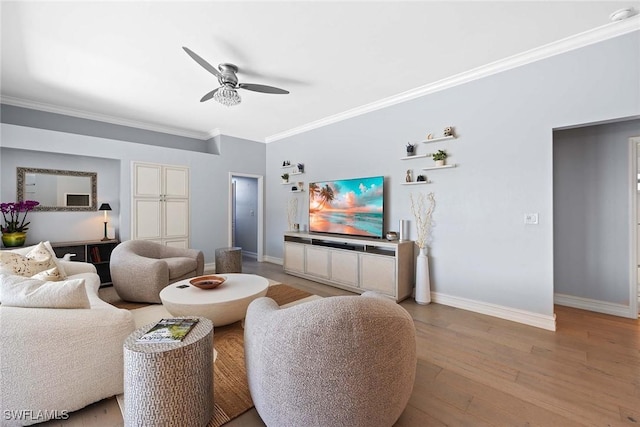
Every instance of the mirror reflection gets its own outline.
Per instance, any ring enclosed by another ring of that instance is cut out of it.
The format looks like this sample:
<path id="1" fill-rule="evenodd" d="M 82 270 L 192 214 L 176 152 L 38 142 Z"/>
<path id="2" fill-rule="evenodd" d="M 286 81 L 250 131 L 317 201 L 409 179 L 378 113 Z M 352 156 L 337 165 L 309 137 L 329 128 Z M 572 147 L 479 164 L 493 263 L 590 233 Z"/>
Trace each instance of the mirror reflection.
<path id="1" fill-rule="evenodd" d="M 38 211 L 96 211 L 97 190 L 97 174 L 93 172 L 88 172 L 42 169 L 26 168 L 18 167 L 17 190 L 18 200 L 35 200 L 41 203 L 33 210 Z"/>

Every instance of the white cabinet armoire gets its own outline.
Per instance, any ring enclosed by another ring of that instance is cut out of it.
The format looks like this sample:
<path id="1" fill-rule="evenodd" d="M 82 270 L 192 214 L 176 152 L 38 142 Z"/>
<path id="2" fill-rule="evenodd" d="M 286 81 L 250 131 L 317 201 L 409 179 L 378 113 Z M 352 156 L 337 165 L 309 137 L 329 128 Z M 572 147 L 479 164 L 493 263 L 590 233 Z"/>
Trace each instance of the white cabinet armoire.
<path id="1" fill-rule="evenodd" d="M 132 240 L 148 240 L 169 246 L 184 248 L 189 248 L 189 204 L 190 193 L 189 186 L 189 168 L 182 166 L 132 162 Z"/>

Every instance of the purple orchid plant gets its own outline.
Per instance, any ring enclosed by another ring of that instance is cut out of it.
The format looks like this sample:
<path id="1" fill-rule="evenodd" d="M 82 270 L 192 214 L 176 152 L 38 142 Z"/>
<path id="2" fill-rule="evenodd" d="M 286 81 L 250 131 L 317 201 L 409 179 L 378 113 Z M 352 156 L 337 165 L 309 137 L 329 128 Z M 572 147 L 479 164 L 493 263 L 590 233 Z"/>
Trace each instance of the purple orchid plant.
<path id="1" fill-rule="evenodd" d="M 27 213 L 40 204 L 39 202 L 31 200 L 25 200 L 25 201 L 5 203 L 0 203 L 0 210 L 2 213 L 4 223 L 0 228 L 3 233 L 23 232 L 27 230 L 30 222 L 26 222 Z"/>

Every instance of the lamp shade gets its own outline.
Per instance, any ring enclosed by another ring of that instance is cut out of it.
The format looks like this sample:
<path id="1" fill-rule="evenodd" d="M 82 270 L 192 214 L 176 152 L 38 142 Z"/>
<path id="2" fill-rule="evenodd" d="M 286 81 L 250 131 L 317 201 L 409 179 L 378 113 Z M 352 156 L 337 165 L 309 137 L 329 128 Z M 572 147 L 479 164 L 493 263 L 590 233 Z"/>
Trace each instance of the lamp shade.
<path id="1" fill-rule="evenodd" d="M 102 203 L 99 208 L 98 210 L 101 211 L 111 211 L 112 209 L 108 203 Z"/>

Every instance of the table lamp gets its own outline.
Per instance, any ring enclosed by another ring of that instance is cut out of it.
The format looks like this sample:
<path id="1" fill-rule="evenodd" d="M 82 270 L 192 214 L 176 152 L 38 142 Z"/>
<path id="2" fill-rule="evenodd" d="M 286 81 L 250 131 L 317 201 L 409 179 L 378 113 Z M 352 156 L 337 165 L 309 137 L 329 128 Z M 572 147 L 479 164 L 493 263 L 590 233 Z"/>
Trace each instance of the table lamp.
<path id="1" fill-rule="evenodd" d="M 107 211 L 111 211 L 112 209 L 108 203 L 102 203 L 99 208 L 98 210 L 100 211 L 104 211 L 104 236 L 102 240 L 102 241 L 106 241 L 110 240 L 107 236 L 107 223 L 108 225 Z"/>

